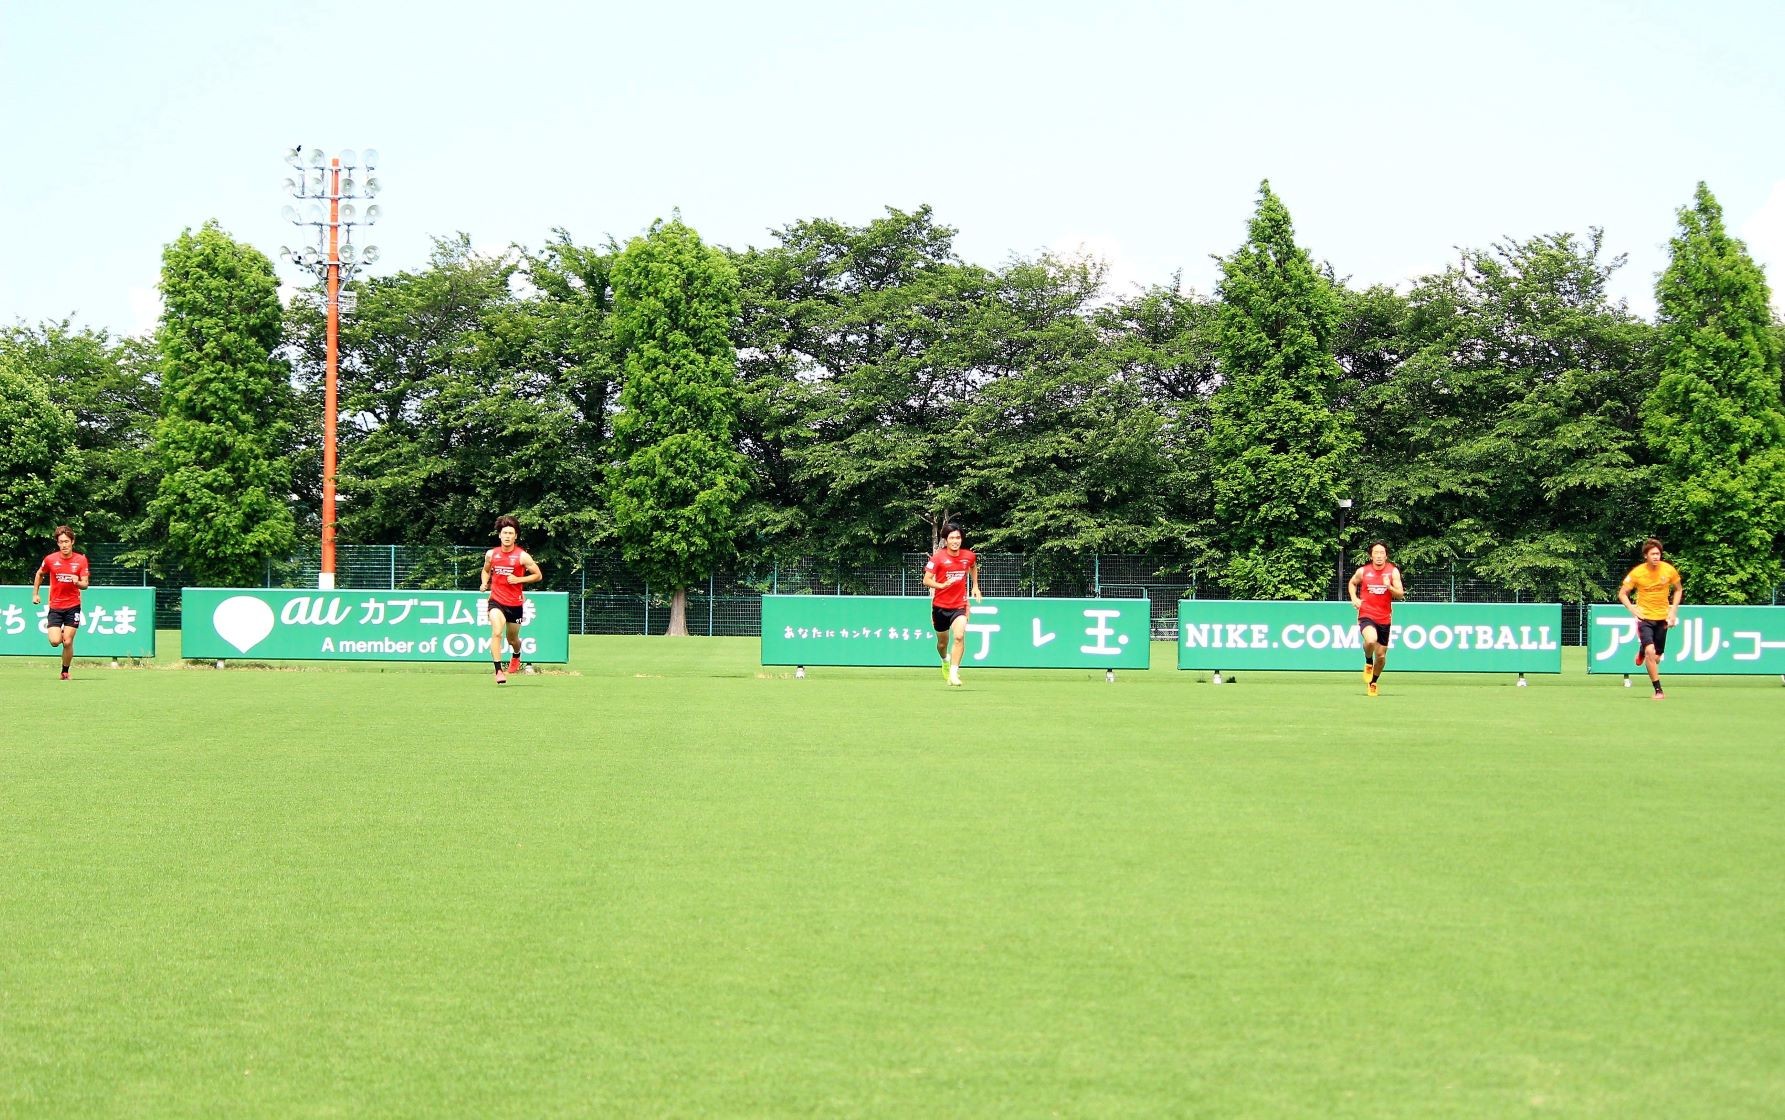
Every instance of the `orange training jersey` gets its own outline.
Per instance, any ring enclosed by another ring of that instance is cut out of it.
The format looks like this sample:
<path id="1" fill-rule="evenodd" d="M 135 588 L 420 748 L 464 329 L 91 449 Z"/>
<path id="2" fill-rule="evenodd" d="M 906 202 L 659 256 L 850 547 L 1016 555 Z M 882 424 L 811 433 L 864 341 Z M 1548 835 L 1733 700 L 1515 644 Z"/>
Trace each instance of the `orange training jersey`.
<path id="1" fill-rule="evenodd" d="M 1360 598 L 1359 617 L 1385 625 L 1391 624 L 1394 599 L 1391 592 L 1391 577 L 1399 577 L 1398 567 L 1390 562 L 1379 571 L 1371 563 L 1359 569 L 1360 580 L 1359 589 Z"/>
<path id="2" fill-rule="evenodd" d="M 66 610 L 79 607 L 81 600 L 80 578 L 89 574 L 88 560 L 83 554 L 73 553 L 65 559 L 59 550 L 45 557 L 41 565 L 41 572 L 46 575 L 50 586 L 49 608 L 55 610 Z"/>
<path id="3" fill-rule="evenodd" d="M 527 564 L 530 560 L 528 553 L 517 545 L 511 549 L 493 548 L 486 552 L 486 559 L 490 567 L 491 574 L 489 595 L 492 600 L 504 606 L 517 607 L 523 604 L 523 584 L 509 584 L 506 577 L 510 575 L 523 576 L 527 574 Z"/>
<path id="4" fill-rule="evenodd" d="M 1651 621 L 1662 621 L 1668 617 L 1670 606 L 1670 589 L 1681 582 L 1680 574 L 1671 564 L 1663 560 L 1652 574 L 1646 562 L 1638 565 L 1627 574 L 1623 581 L 1622 586 L 1635 592 L 1633 597 L 1642 618 Z"/>

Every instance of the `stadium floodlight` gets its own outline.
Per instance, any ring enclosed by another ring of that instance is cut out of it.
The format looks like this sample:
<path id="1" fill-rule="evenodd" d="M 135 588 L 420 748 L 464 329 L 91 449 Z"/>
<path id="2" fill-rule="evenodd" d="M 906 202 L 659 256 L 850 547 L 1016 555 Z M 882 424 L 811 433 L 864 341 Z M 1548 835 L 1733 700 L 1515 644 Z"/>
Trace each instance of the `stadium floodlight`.
<path id="1" fill-rule="evenodd" d="M 380 181 L 375 177 L 368 176 L 364 185 L 364 195 L 369 198 L 376 196 L 381 188 Z"/>
<path id="2" fill-rule="evenodd" d="M 370 226 L 378 221 L 382 216 L 382 207 L 376 203 L 367 207 L 364 216 L 363 224 Z"/>
<path id="3" fill-rule="evenodd" d="M 369 171 L 377 167 L 380 160 L 380 153 L 375 149 L 366 149 L 363 154 L 361 162 L 364 167 Z"/>
<path id="4" fill-rule="evenodd" d="M 285 158 L 299 173 L 283 182 L 287 194 L 310 202 L 303 214 L 293 205 L 284 205 L 280 214 L 295 226 L 315 228 L 315 251 L 281 248 L 280 257 L 313 274 L 324 286 L 326 315 L 324 431 L 322 477 L 322 551 L 319 587 L 331 591 L 335 586 L 336 471 L 336 425 L 338 417 L 338 344 L 340 312 L 354 307 L 353 293 L 341 290 L 360 268 L 379 259 L 376 247 L 357 248 L 352 243 L 352 228 L 361 220 L 358 208 L 342 199 L 355 197 L 361 184 L 346 173 L 358 167 L 360 158 L 353 149 L 344 149 L 331 161 L 319 147 L 306 150 L 299 144 L 288 151 Z M 365 150 L 363 166 L 368 170 L 377 164 L 376 150 Z M 367 207 L 363 222 L 368 225 L 381 214 L 377 205 Z M 375 179 L 364 182 L 368 196 L 379 189 Z"/>

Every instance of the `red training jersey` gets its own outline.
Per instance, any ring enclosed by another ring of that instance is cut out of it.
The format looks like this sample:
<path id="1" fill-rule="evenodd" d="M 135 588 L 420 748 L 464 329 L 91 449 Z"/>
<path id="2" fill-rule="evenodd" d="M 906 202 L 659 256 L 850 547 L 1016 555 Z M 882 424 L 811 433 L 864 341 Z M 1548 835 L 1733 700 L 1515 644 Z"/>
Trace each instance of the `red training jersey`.
<path id="1" fill-rule="evenodd" d="M 47 576 L 50 589 L 48 607 L 55 610 L 65 610 L 79 607 L 81 600 L 80 578 L 89 575 L 89 562 L 83 554 L 73 553 L 64 558 L 59 550 L 44 558 L 39 570 Z"/>
<path id="2" fill-rule="evenodd" d="M 486 560 L 490 567 L 491 575 L 489 596 L 497 603 L 505 606 L 516 607 L 523 605 L 523 584 L 509 584 L 506 577 L 510 575 L 523 576 L 527 574 L 527 564 L 531 561 L 528 553 L 517 545 L 510 549 L 492 548 L 486 552 Z"/>
<path id="3" fill-rule="evenodd" d="M 1359 610 L 1360 618 L 1386 625 L 1392 623 L 1393 598 L 1390 589 L 1391 577 L 1399 577 L 1398 566 L 1390 563 L 1378 571 L 1373 565 L 1367 564 L 1358 570 L 1361 577 L 1359 590 L 1361 603 Z"/>
<path id="4" fill-rule="evenodd" d="M 945 547 L 936 551 L 930 558 L 924 570 L 943 583 L 941 588 L 932 590 L 933 607 L 954 610 L 965 609 L 967 605 L 967 572 L 976 566 L 976 555 L 968 548 L 951 555 Z"/>

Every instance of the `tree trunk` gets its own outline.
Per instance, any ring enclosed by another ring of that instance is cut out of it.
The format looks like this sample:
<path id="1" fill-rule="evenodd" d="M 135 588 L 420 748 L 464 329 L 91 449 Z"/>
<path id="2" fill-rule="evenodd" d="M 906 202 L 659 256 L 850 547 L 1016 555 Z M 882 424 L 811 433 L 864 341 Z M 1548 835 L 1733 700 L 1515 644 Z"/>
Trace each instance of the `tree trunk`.
<path id="1" fill-rule="evenodd" d="M 686 610 L 687 592 L 685 588 L 678 588 L 673 592 L 669 622 L 664 636 L 688 636 L 686 621 Z"/>

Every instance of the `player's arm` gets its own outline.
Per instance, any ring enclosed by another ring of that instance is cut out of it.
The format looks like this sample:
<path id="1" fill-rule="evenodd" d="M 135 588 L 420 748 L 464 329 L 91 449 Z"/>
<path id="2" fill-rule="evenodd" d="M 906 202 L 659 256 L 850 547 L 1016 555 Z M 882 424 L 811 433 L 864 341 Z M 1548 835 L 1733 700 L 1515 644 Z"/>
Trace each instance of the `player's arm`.
<path id="1" fill-rule="evenodd" d="M 83 591 L 89 588 L 90 584 L 90 567 L 83 565 L 78 581 L 78 587 Z"/>
<path id="2" fill-rule="evenodd" d="M 972 598 L 976 601 L 983 601 L 979 583 L 979 571 L 976 559 L 969 569 L 969 574 Z"/>
<path id="3" fill-rule="evenodd" d="M 512 574 L 507 577 L 510 584 L 527 584 L 537 582 L 543 578 L 541 570 L 535 561 L 528 555 L 523 562 L 525 574 L 517 576 Z"/>
<path id="4" fill-rule="evenodd" d="M 1362 603 L 1358 588 L 1362 578 L 1362 569 L 1355 571 L 1347 586 L 1349 597 L 1354 608 L 1361 608 Z"/>
<path id="5" fill-rule="evenodd" d="M 1396 600 L 1404 600 L 1406 595 L 1399 568 L 1396 566 L 1391 569 L 1389 584 L 1389 589 L 1391 597 Z"/>
<path id="6" fill-rule="evenodd" d="M 479 592 L 483 592 L 488 591 L 491 578 L 491 559 L 487 551 L 481 572 Z"/>
<path id="7" fill-rule="evenodd" d="M 936 575 L 932 565 L 926 564 L 922 579 L 923 586 L 932 590 L 942 590 L 945 585 Z"/>
<path id="8" fill-rule="evenodd" d="M 36 605 L 40 604 L 40 590 L 44 572 L 43 566 L 41 563 L 34 576 L 32 587 L 33 593 L 33 604 Z"/>
<path id="9" fill-rule="evenodd" d="M 1621 604 L 1635 617 L 1640 618 L 1640 614 L 1630 598 L 1630 592 L 1632 588 L 1631 581 L 1627 578 L 1620 586 L 1618 593 L 1618 598 Z"/>
<path id="10" fill-rule="evenodd" d="M 1677 578 L 1671 587 L 1670 596 L 1668 622 L 1669 627 L 1677 626 L 1679 622 L 1678 615 L 1678 610 L 1683 600 L 1683 582 Z"/>

